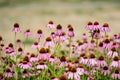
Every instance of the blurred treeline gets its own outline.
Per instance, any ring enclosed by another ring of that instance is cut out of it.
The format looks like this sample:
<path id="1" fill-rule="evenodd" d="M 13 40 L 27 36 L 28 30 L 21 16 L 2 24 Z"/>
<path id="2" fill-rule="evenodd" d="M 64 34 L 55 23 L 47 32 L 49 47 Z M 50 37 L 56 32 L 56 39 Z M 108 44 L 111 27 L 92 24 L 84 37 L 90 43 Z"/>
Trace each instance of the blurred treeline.
<path id="1" fill-rule="evenodd" d="M 120 2 L 120 0 L 0 0 L 0 8 L 2 6 L 15 5 L 20 4 L 33 3 L 39 3 L 37 2 L 41 3 L 45 3 L 56 2 L 67 2 L 71 3 L 82 2 L 88 2 L 86 1 L 91 2 L 97 1 L 108 2 L 114 2 L 112 3 L 116 2 Z"/>

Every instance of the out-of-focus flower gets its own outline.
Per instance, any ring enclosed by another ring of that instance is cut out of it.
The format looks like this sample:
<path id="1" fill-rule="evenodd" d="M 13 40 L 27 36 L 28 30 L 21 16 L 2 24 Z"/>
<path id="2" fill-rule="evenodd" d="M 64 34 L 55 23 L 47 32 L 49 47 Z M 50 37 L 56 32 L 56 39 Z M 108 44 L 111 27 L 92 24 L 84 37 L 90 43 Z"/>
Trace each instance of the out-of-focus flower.
<path id="1" fill-rule="evenodd" d="M 36 68 L 39 69 L 44 69 L 48 68 L 47 65 L 43 62 L 45 61 L 39 61 Z"/>
<path id="2" fill-rule="evenodd" d="M 93 29 L 96 30 L 100 30 L 101 28 L 101 27 L 97 21 L 95 21 L 93 27 L 94 25 Z"/>
<path id="3" fill-rule="evenodd" d="M 97 61 L 97 65 L 100 67 L 103 66 L 107 66 L 107 64 L 104 58 L 104 56 L 100 56 Z"/>
<path id="4" fill-rule="evenodd" d="M 34 53 L 32 53 L 30 58 L 30 62 L 34 62 L 38 61 L 38 59 Z"/>
<path id="5" fill-rule="evenodd" d="M 20 39 L 17 39 L 16 41 L 16 45 L 21 46 L 22 43 Z"/>
<path id="6" fill-rule="evenodd" d="M 104 66 L 101 72 L 105 75 L 108 75 L 110 72 L 108 66 Z"/>
<path id="7" fill-rule="evenodd" d="M 105 22 L 101 29 L 102 31 L 106 33 L 106 32 L 110 32 L 110 29 L 108 24 L 106 23 Z"/>
<path id="8" fill-rule="evenodd" d="M 21 30 L 18 23 L 15 23 L 14 26 L 15 27 L 11 30 L 16 33 L 18 32 L 21 32 Z"/>
<path id="9" fill-rule="evenodd" d="M 47 37 L 45 42 L 44 45 L 46 47 L 53 47 L 54 45 L 53 41 L 52 41 L 51 37 Z"/>
<path id="10" fill-rule="evenodd" d="M 44 37 L 43 33 L 41 29 L 38 29 L 36 36 L 37 38 L 41 38 Z"/>
<path id="11" fill-rule="evenodd" d="M 32 48 L 40 49 L 38 48 L 40 48 L 40 44 L 38 42 L 34 42 L 32 46 Z"/>
<path id="12" fill-rule="evenodd" d="M 115 58 L 113 57 L 118 56 L 118 53 L 115 47 L 112 47 L 110 51 L 109 50 L 107 54 L 108 58 Z"/>
<path id="13" fill-rule="evenodd" d="M 21 55 L 22 55 L 23 51 L 24 50 L 20 47 L 19 49 L 18 47 L 18 53 L 16 54 Z"/>
<path id="14" fill-rule="evenodd" d="M 27 78 L 29 75 L 29 73 L 27 73 L 27 70 L 24 70 L 22 74 L 22 78 Z"/>
<path id="15" fill-rule="evenodd" d="M 70 66 L 69 69 L 68 73 L 67 71 L 68 79 L 79 80 L 80 80 L 80 75 L 84 74 L 83 73 L 79 71 L 77 67 L 73 66 Z"/>
<path id="16" fill-rule="evenodd" d="M 31 29 L 27 29 L 24 33 L 26 36 L 30 36 L 32 34 L 30 30 Z"/>
<path id="17" fill-rule="evenodd" d="M 48 54 L 45 48 L 41 48 L 38 55 L 38 59 L 49 60 L 49 52 Z"/>
<path id="18" fill-rule="evenodd" d="M 94 27 L 92 22 L 88 22 L 88 23 L 85 28 L 88 30 L 92 31 L 93 29 L 94 31 Z"/>
<path id="19" fill-rule="evenodd" d="M 55 28 L 55 26 L 53 22 L 53 21 L 50 20 L 47 25 L 46 27 L 49 28 Z"/>
<path id="20" fill-rule="evenodd" d="M 62 27 L 59 23 L 56 28 L 56 33 L 55 31 L 56 36 L 60 36 L 62 33 Z"/>
<path id="21" fill-rule="evenodd" d="M 5 77 L 9 78 L 14 77 L 14 72 L 13 72 L 8 68 L 7 68 L 4 75 L 5 75 Z"/>
<path id="22" fill-rule="evenodd" d="M 111 78 L 119 80 L 120 78 L 120 74 L 119 69 L 115 69 L 114 73 L 112 73 Z"/>
<path id="23" fill-rule="evenodd" d="M 74 37 L 74 30 L 71 24 L 71 27 L 68 28 L 68 36 L 70 37 Z"/>
<path id="24" fill-rule="evenodd" d="M 97 65 L 97 61 L 94 54 L 89 54 L 88 66 L 93 66 Z"/>
<path id="25" fill-rule="evenodd" d="M 113 67 L 118 68 L 119 66 L 119 57 L 117 56 L 116 55 L 113 59 L 113 60 L 110 65 L 111 68 L 115 68 Z"/>

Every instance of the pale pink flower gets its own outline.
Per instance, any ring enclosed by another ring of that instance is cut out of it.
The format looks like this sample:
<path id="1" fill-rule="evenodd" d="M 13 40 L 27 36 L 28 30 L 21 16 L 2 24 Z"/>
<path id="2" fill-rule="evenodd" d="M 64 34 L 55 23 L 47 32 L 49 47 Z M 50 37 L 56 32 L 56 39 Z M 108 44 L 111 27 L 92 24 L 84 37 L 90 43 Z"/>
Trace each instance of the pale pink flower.
<path id="1" fill-rule="evenodd" d="M 91 40 L 89 47 L 93 49 L 96 47 L 96 44 L 94 40 Z"/>
<path id="2" fill-rule="evenodd" d="M 27 70 L 24 70 L 22 74 L 22 78 L 26 78 L 30 75 L 27 73 Z"/>
<path id="3" fill-rule="evenodd" d="M 110 32 L 110 29 L 108 24 L 106 23 L 105 22 L 101 29 L 101 31 L 106 32 L 104 33 L 109 32 Z"/>
<path id="4" fill-rule="evenodd" d="M 40 48 L 40 44 L 38 42 L 34 42 L 32 46 L 32 48 L 40 49 L 38 48 Z"/>
<path id="5" fill-rule="evenodd" d="M 120 80 L 120 74 L 119 69 L 117 69 L 113 72 L 115 73 L 112 73 L 111 78 L 115 79 Z"/>
<path id="6" fill-rule="evenodd" d="M 82 38 L 83 40 L 87 39 L 87 35 L 84 33 L 83 32 Z"/>
<path id="7" fill-rule="evenodd" d="M 74 37 L 74 28 L 73 30 L 72 25 L 68 30 L 68 36 L 70 37 Z"/>
<path id="8" fill-rule="evenodd" d="M 107 64 L 103 56 L 100 56 L 97 61 L 97 63 L 98 67 L 105 66 L 107 66 Z"/>
<path id="9" fill-rule="evenodd" d="M 49 21 L 47 25 L 45 26 L 48 28 L 55 28 L 55 26 L 53 22 L 54 21 Z"/>
<path id="10" fill-rule="evenodd" d="M 84 74 L 82 73 L 84 72 L 80 72 L 80 70 L 74 66 L 71 66 L 68 72 L 67 73 L 68 79 L 79 80 L 80 80 L 80 75 Z"/>
<path id="11" fill-rule="evenodd" d="M 22 48 L 18 48 L 18 52 L 17 53 L 18 55 L 22 55 L 23 51 L 23 49 Z"/>
<path id="12" fill-rule="evenodd" d="M 39 58 L 37 59 L 49 60 L 50 55 L 49 54 L 45 48 L 41 48 L 37 57 Z"/>
<path id="13" fill-rule="evenodd" d="M 39 69 L 47 69 L 48 68 L 46 64 L 42 61 L 38 61 L 40 62 L 38 63 L 36 68 Z"/>
<path id="14" fill-rule="evenodd" d="M 60 36 L 62 33 L 62 27 L 59 23 L 56 28 L 56 33 L 55 31 L 56 36 Z"/>
<path id="15" fill-rule="evenodd" d="M 28 29 L 23 33 L 27 36 L 30 36 L 32 33 L 31 34 L 30 29 Z"/>
<path id="16" fill-rule="evenodd" d="M 18 23 L 16 23 L 15 22 L 14 27 L 12 31 L 16 33 L 19 32 L 21 32 L 21 30 Z"/>
<path id="17" fill-rule="evenodd" d="M 89 54 L 88 64 L 86 65 L 90 66 L 94 66 L 97 65 L 97 61 L 94 54 Z"/>
<path id="18" fill-rule="evenodd" d="M 103 53 L 104 49 L 103 44 L 104 46 L 103 42 L 100 42 L 98 48 L 101 53 Z"/>
<path id="19" fill-rule="evenodd" d="M 113 57 L 118 56 L 118 53 L 115 47 L 111 48 L 111 49 L 107 54 L 108 58 L 115 58 Z"/>
<path id="20" fill-rule="evenodd" d="M 5 77 L 9 78 L 14 77 L 14 73 L 8 68 L 7 70 L 6 68 Z"/>
<path id="21" fill-rule="evenodd" d="M 93 29 L 94 31 L 94 27 L 92 22 L 88 22 L 88 23 L 85 28 L 88 30 L 92 31 Z"/>
<path id="22" fill-rule="evenodd" d="M 98 25 L 100 24 L 96 21 L 95 20 L 93 29 L 96 30 L 100 30 L 101 29 L 101 25 Z"/>
<path id="23" fill-rule="evenodd" d="M 110 72 L 107 66 L 104 66 L 101 72 L 105 75 L 108 75 Z"/>
<path id="24" fill-rule="evenodd" d="M 113 67 L 118 68 L 119 66 L 119 57 L 117 56 L 116 55 L 113 59 L 113 60 L 110 65 L 111 68 L 115 68 Z"/>
<path id="25" fill-rule="evenodd" d="M 37 38 L 41 38 L 44 37 L 43 33 L 41 29 L 40 28 L 37 32 L 36 36 Z"/>
<path id="26" fill-rule="evenodd" d="M 22 43 L 20 39 L 17 39 L 16 41 L 16 45 L 21 46 Z"/>
<path id="27" fill-rule="evenodd" d="M 34 62 L 38 61 L 38 59 L 35 55 L 34 52 L 32 55 L 31 53 L 30 62 Z"/>
<path id="28" fill-rule="evenodd" d="M 52 41 L 51 37 L 47 37 L 45 42 L 44 45 L 46 47 L 53 47 L 54 45 L 53 41 Z"/>

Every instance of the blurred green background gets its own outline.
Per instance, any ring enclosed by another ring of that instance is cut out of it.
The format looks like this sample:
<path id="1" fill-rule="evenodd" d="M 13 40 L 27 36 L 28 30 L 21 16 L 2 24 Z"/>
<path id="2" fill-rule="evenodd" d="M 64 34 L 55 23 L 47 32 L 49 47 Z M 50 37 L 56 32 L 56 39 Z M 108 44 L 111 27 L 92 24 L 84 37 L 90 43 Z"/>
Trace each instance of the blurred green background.
<path id="1" fill-rule="evenodd" d="M 86 32 L 84 28 L 88 21 L 93 21 L 91 22 L 98 21 L 99 21 L 101 25 L 106 22 L 110 25 L 111 31 L 109 34 L 111 35 L 112 34 L 119 33 L 120 31 L 120 0 L 0 0 L 0 35 L 4 35 L 3 36 L 6 42 L 12 42 L 14 37 L 14 33 L 11 32 L 13 27 L 13 25 L 16 21 L 17 22 L 19 23 L 21 28 L 22 28 L 22 32 L 29 28 L 33 32 L 33 36 L 31 36 L 31 39 L 33 39 L 36 37 L 34 36 L 38 28 L 44 29 L 43 30 L 45 35 L 47 35 L 49 31 L 45 27 L 49 20 L 53 20 L 56 25 L 60 23 L 64 28 L 65 29 L 68 24 L 72 24 L 75 29 L 76 34 L 76 38 L 80 38 L 83 32 Z M 23 34 L 21 34 L 17 37 L 24 39 L 24 38 Z"/>

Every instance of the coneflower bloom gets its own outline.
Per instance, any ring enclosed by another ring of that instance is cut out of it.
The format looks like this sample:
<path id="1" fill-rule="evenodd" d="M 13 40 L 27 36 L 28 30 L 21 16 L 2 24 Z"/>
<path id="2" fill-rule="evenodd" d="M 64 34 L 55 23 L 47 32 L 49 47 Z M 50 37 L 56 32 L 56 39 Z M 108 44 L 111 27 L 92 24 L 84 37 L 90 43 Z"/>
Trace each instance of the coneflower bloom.
<path id="1" fill-rule="evenodd" d="M 80 80 L 80 75 L 82 75 L 82 74 L 75 66 L 71 66 L 70 65 L 69 70 L 67 73 L 68 79 L 79 80 Z"/>
<path id="2" fill-rule="evenodd" d="M 70 28 L 69 26 L 68 33 L 69 38 L 70 37 L 74 37 L 74 30 L 72 26 Z"/>
<path id="3" fill-rule="evenodd" d="M 82 45 L 82 49 L 84 49 L 88 48 L 89 44 L 88 46 L 88 41 L 86 40 L 84 40 Z"/>
<path id="4" fill-rule="evenodd" d="M 98 67 L 105 66 L 107 66 L 107 64 L 104 58 L 104 56 L 99 56 L 98 61 L 97 59 L 97 63 Z"/>
<path id="5" fill-rule="evenodd" d="M 64 42 L 66 39 L 66 33 L 64 32 L 63 31 L 59 39 L 58 37 L 58 41 L 60 38 L 60 42 Z"/>
<path id="6" fill-rule="evenodd" d="M 117 42 L 113 42 L 112 44 L 112 48 L 113 47 L 117 48 L 115 49 L 119 48 L 119 44 Z"/>
<path id="7" fill-rule="evenodd" d="M 89 53 L 92 54 L 93 54 L 95 50 L 93 49 L 95 48 L 89 48 Z"/>
<path id="8" fill-rule="evenodd" d="M 87 37 L 86 33 L 83 33 L 82 38 L 83 40 L 87 39 Z"/>
<path id="9" fill-rule="evenodd" d="M 92 39 L 90 43 L 90 48 L 94 49 L 96 46 L 95 40 Z"/>
<path id="10" fill-rule="evenodd" d="M 44 36 L 42 30 L 40 28 L 37 32 L 36 37 L 38 38 L 42 38 Z"/>
<path id="11" fill-rule="evenodd" d="M 113 59 L 113 60 L 110 65 L 111 68 L 115 67 L 118 68 L 119 66 L 119 57 L 117 56 L 116 55 Z"/>
<path id="12" fill-rule="evenodd" d="M 26 78 L 30 75 L 27 73 L 27 70 L 25 69 L 22 74 L 22 78 Z"/>
<path id="13" fill-rule="evenodd" d="M 66 57 L 65 56 L 61 56 L 60 59 L 60 67 L 67 66 L 68 64 L 66 60 Z"/>
<path id="14" fill-rule="evenodd" d="M 101 72 L 105 75 L 108 75 L 110 72 L 108 66 L 105 66 L 103 67 Z"/>
<path id="15" fill-rule="evenodd" d="M 57 62 L 58 61 L 56 57 L 53 55 L 51 55 L 49 59 L 49 62 L 52 63 L 52 64 Z"/>
<path id="16" fill-rule="evenodd" d="M 23 69 L 30 69 L 32 65 L 29 61 L 29 60 L 28 56 L 25 56 L 22 62 L 21 60 L 18 65 L 18 67 L 22 68 Z"/>
<path id="17" fill-rule="evenodd" d="M 30 69 L 32 65 L 31 63 L 26 61 L 23 61 L 19 63 L 18 66 L 23 69 Z"/>
<path id="18" fill-rule="evenodd" d="M 19 49 L 18 47 L 18 51 L 17 54 L 20 55 L 23 53 L 23 49 L 20 47 Z"/>
<path id="19" fill-rule="evenodd" d="M 38 55 L 38 59 L 49 60 L 49 53 L 46 52 L 48 51 L 44 48 L 41 48 Z"/>
<path id="20" fill-rule="evenodd" d="M 88 60 L 89 60 L 87 56 L 85 54 L 82 59 L 82 56 L 79 61 L 82 65 L 83 64 L 88 65 Z"/>
<path id="21" fill-rule="evenodd" d="M 32 53 L 30 59 L 29 57 L 30 61 L 30 62 L 34 62 L 38 61 L 38 59 L 34 53 Z"/>
<path id="22" fill-rule="evenodd" d="M 51 38 L 52 37 L 47 37 L 45 42 L 44 45 L 44 46 L 49 48 L 54 46 L 54 44 Z"/>
<path id="23" fill-rule="evenodd" d="M 89 54 L 88 66 L 93 66 L 97 65 L 97 61 L 94 54 Z"/>
<path id="24" fill-rule="evenodd" d="M 18 23 L 16 23 L 15 22 L 14 27 L 12 31 L 16 33 L 19 32 L 21 32 L 21 30 Z"/>
<path id="25" fill-rule="evenodd" d="M 116 34 L 113 36 L 113 40 L 118 43 L 120 43 L 120 36 Z"/>
<path id="26" fill-rule="evenodd" d="M 38 42 L 34 42 L 32 46 L 32 48 L 40 49 L 38 48 L 40 48 L 40 44 Z"/>
<path id="27" fill-rule="evenodd" d="M 93 37 L 91 38 L 100 39 L 101 38 L 101 34 L 99 29 L 93 31 L 91 36 Z"/>
<path id="28" fill-rule="evenodd" d="M 56 37 L 56 36 L 55 32 L 51 32 L 51 33 L 50 37 L 54 40 Z"/>
<path id="29" fill-rule="evenodd" d="M 55 26 L 53 22 L 53 21 L 50 20 L 47 25 L 46 27 L 49 28 L 55 28 Z"/>
<path id="30" fill-rule="evenodd" d="M 38 61 L 37 67 L 35 68 L 40 69 L 44 69 L 48 68 L 44 61 Z"/>
<path id="31" fill-rule="evenodd" d="M 101 28 L 101 27 L 97 21 L 94 22 L 94 28 L 93 26 L 94 30 L 100 30 Z"/>
<path id="32" fill-rule="evenodd" d="M 106 32 L 110 32 L 110 29 L 108 24 L 106 23 L 105 22 L 101 29 L 102 31 L 106 33 Z"/>
<path id="33" fill-rule="evenodd" d="M 56 33 L 55 31 L 56 36 L 60 36 L 62 33 L 62 27 L 59 23 L 56 28 Z"/>
<path id="34" fill-rule="evenodd" d="M 88 23 L 85 28 L 88 30 L 92 31 L 93 29 L 94 31 L 94 27 L 92 22 L 88 22 Z"/>
<path id="35" fill-rule="evenodd" d="M 115 58 L 113 57 L 118 56 L 118 53 L 115 47 L 110 48 L 112 49 L 107 53 L 108 58 Z"/>
<path id="36" fill-rule="evenodd" d="M 111 46 L 110 39 L 109 40 L 108 38 L 104 40 L 104 46 L 103 44 L 104 48 L 105 49 L 110 50 Z"/>
<path id="37" fill-rule="evenodd" d="M 30 36 L 32 34 L 30 30 L 31 29 L 27 29 L 24 33 L 26 36 Z"/>
<path id="38" fill-rule="evenodd" d="M 16 41 L 16 45 L 21 46 L 22 43 L 20 39 L 17 39 Z"/>
<path id="39" fill-rule="evenodd" d="M 98 48 L 101 53 L 103 53 L 104 49 L 104 45 L 103 42 L 99 42 Z"/>
<path id="40" fill-rule="evenodd" d="M 115 79 L 120 80 L 120 74 L 119 69 L 115 69 L 114 73 L 112 73 L 111 78 Z"/>
<path id="41" fill-rule="evenodd" d="M 4 75 L 5 75 L 5 77 L 9 78 L 14 77 L 14 72 L 13 72 L 8 68 L 7 68 Z"/>

